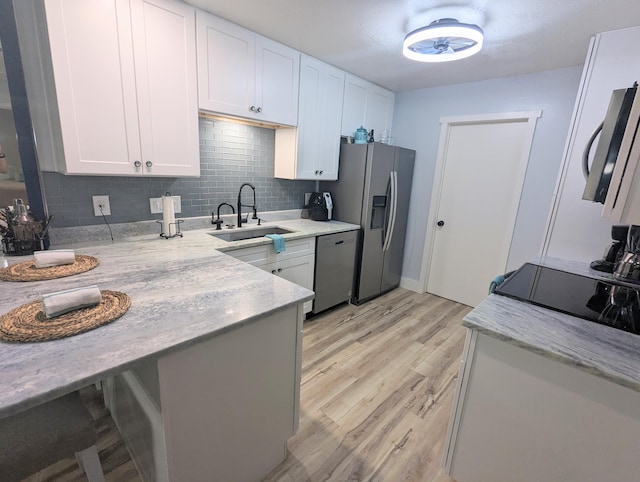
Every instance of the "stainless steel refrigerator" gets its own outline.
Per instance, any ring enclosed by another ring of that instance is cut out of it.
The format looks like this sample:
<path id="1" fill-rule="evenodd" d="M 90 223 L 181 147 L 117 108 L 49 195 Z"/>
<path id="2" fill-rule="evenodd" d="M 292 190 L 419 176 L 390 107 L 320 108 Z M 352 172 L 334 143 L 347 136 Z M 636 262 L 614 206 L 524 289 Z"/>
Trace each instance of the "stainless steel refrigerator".
<path id="1" fill-rule="evenodd" d="M 358 304 L 400 285 L 408 211 L 412 181 L 415 151 L 381 143 L 361 144 L 344 144 L 341 147 L 338 181 L 322 183 L 322 190 L 331 192 L 333 200 L 333 219 L 361 225 L 352 302 Z"/>

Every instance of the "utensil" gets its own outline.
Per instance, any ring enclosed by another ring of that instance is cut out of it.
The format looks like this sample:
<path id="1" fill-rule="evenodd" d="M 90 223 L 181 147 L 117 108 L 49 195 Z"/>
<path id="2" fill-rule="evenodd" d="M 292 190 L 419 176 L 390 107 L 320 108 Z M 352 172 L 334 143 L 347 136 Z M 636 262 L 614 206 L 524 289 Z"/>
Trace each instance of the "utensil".
<path id="1" fill-rule="evenodd" d="M 613 275 L 614 278 L 620 280 L 632 283 L 640 283 L 640 226 L 634 225 L 629 226 L 627 241 L 626 251 L 622 258 L 617 265 Z"/>

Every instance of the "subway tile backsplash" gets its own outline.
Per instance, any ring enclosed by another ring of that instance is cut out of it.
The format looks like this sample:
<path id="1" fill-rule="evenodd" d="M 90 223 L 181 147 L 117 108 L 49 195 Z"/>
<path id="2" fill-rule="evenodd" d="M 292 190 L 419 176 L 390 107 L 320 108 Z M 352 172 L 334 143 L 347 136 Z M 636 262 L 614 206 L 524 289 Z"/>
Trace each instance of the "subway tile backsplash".
<path id="1" fill-rule="evenodd" d="M 104 224 L 102 218 L 94 216 L 91 195 L 108 195 L 112 214 L 108 218 L 109 223 L 122 223 L 156 219 L 161 219 L 162 214 L 150 214 L 149 198 L 162 196 L 165 192 L 181 196 L 182 212 L 176 217 L 181 218 L 209 215 L 222 202 L 228 202 L 235 206 L 239 187 L 244 182 L 250 182 L 256 186 L 258 212 L 303 208 L 304 193 L 315 190 L 314 181 L 293 181 L 273 178 L 274 164 L 275 130 L 223 121 L 199 118 L 201 176 L 197 178 L 121 177 L 93 176 L 66 176 L 61 174 L 45 172 L 42 176 L 49 215 L 55 215 L 54 227 L 65 227 Z M 250 200 L 250 188 L 243 191 L 243 200 Z M 223 213 L 227 213 L 229 208 L 225 206 Z"/>

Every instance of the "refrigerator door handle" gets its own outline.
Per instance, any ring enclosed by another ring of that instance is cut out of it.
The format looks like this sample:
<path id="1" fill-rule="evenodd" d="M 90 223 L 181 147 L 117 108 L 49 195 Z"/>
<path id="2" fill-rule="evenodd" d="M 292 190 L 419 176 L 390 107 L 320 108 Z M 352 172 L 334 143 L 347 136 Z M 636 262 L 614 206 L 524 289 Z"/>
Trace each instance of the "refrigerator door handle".
<path id="1" fill-rule="evenodd" d="M 391 221 L 391 211 L 392 201 L 391 203 L 392 195 L 391 191 L 392 187 L 392 174 L 390 173 L 385 193 L 386 203 L 383 226 L 382 227 L 382 251 L 384 252 L 387 243 L 388 233 L 390 227 Z"/>
<path id="2" fill-rule="evenodd" d="M 397 210 L 397 172 L 393 170 L 390 174 L 390 183 L 391 191 L 390 195 L 391 199 L 390 215 L 389 218 L 390 220 L 388 229 L 385 235 L 385 241 L 383 247 L 383 252 L 388 250 L 390 246 L 393 237 L 393 233 L 395 225 Z"/>

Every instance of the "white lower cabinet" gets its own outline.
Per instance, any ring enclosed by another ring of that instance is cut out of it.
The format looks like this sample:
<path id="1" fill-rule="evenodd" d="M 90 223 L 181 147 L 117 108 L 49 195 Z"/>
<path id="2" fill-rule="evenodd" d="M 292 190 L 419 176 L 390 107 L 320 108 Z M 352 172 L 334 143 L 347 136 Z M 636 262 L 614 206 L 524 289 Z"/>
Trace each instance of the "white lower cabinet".
<path id="1" fill-rule="evenodd" d="M 260 481 L 285 458 L 287 453 L 286 442 L 298 429 L 303 314 L 300 306 L 295 306 L 241 326 L 223 334 L 139 365 L 128 371 L 108 379 L 104 385 L 105 402 L 132 457 L 142 480 L 152 482 L 177 481 Z M 212 320 L 225 314 L 211 313 Z"/>
<path id="2" fill-rule="evenodd" d="M 310 290 L 313 290 L 314 282 L 315 256 L 315 236 L 286 242 L 284 252 L 276 254 L 272 244 L 239 249 L 226 252 L 230 256 L 248 263 Z M 313 300 L 309 300 L 303 304 L 303 310 L 305 314 L 311 311 Z"/>
<path id="3" fill-rule="evenodd" d="M 448 473 L 458 482 L 531 481 L 599 482 L 606 480 L 638 480 L 640 472 L 636 443 L 640 438 L 640 393 L 584 371 L 473 330 L 469 328 L 461 366 L 444 455 L 444 464 Z"/>

